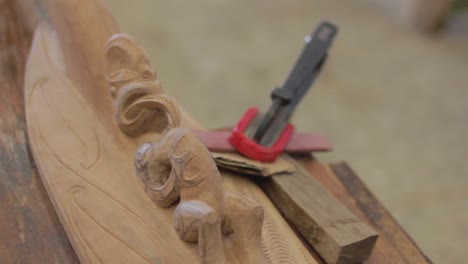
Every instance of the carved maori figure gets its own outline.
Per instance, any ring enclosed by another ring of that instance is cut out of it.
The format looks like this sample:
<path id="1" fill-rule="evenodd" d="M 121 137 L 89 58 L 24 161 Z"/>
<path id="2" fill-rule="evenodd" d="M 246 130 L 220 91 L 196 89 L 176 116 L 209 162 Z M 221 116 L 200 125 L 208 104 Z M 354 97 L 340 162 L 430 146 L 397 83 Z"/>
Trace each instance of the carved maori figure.
<path id="1" fill-rule="evenodd" d="M 141 145 L 135 154 L 135 165 L 137 173 L 144 184 L 146 192 L 153 202 L 160 207 L 170 207 L 178 201 L 173 218 L 175 231 L 183 241 L 197 242 L 202 263 L 264 263 L 261 247 L 261 234 L 263 219 L 263 208 L 254 201 L 242 195 L 224 194 L 222 178 L 210 153 L 199 139 L 189 130 L 179 127 L 181 116 L 176 102 L 170 97 L 163 94 L 160 84 L 156 77 L 142 48 L 129 36 L 120 34 L 112 37 L 108 44 L 106 55 L 108 82 L 112 96 L 117 123 L 121 130 L 129 136 L 137 136 L 150 131 L 164 134 L 160 142 L 149 142 Z"/>
<path id="2" fill-rule="evenodd" d="M 113 97 L 115 117 L 118 125 L 123 132 L 131 136 L 137 136 L 145 133 L 149 131 L 160 132 L 167 128 L 179 126 L 181 118 L 180 112 L 173 98 L 164 94 L 160 84 L 143 49 L 138 45 L 136 41 L 129 36 L 124 34 L 116 34 L 108 42 L 106 53 L 106 58 L 107 78 L 112 97 Z"/>
<path id="3" fill-rule="evenodd" d="M 158 206 L 165 207 L 172 206 L 180 197 L 180 202 L 174 212 L 174 223 L 177 233 L 182 240 L 193 242 L 199 241 L 200 253 L 203 259 L 214 258 L 209 263 L 224 263 L 225 259 L 221 230 L 221 225 L 224 221 L 224 203 L 221 178 L 212 159 L 206 157 L 210 155 L 204 146 L 187 130 L 180 128 L 174 128 L 167 133 L 159 143 L 144 143 L 137 151 L 135 161 L 137 173 L 145 184 L 147 194 Z"/>

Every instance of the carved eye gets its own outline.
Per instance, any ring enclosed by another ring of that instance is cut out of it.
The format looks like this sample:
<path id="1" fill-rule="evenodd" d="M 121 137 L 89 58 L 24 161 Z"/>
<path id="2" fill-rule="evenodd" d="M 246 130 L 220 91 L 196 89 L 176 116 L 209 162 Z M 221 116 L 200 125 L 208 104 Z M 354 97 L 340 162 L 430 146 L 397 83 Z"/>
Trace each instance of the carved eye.
<path id="1" fill-rule="evenodd" d="M 110 73 L 108 76 L 108 82 L 119 87 L 124 86 L 122 85 L 139 77 L 139 76 L 138 72 L 128 69 L 123 69 Z"/>
<path id="2" fill-rule="evenodd" d="M 176 175 L 172 171 L 172 167 L 170 161 L 167 157 L 168 153 L 159 151 L 158 147 L 150 143 L 143 143 L 137 151 L 134 164 L 137 170 L 137 174 L 143 182 L 147 193 L 150 197 L 158 206 L 167 207 L 174 203 L 179 198 L 179 187 L 177 186 Z"/>
<path id="3" fill-rule="evenodd" d="M 143 71 L 142 78 L 145 81 L 150 81 L 154 79 L 154 75 L 153 72 L 149 71 L 145 71 L 144 73 Z"/>
<path id="4" fill-rule="evenodd" d="M 142 170 L 146 170 L 146 165 L 147 167 L 148 162 L 152 156 L 152 147 L 153 147 L 151 143 L 145 142 L 147 143 L 142 144 L 135 154 L 135 159 L 134 163 L 137 169 L 140 173 L 141 174 L 147 174 Z"/>
<path id="5" fill-rule="evenodd" d="M 111 95 L 114 99 L 116 97 L 117 93 L 117 88 L 115 86 L 111 86 L 110 89 Z"/>
<path id="6" fill-rule="evenodd" d="M 145 81 L 150 81 L 155 79 L 155 74 L 149 65 L 145 64 L 140 64 L 138 68 L 139 68 L 138 70 L 141 75 L 142 80 Z"/>
<path id="7" fill-rule="evenodd" d="M 164 158 L 160 157 L 155 160 L 151 169 L 151 173 L 149 173 L 149 178 L 151 186 L 155 187 L 159 187 L 165 185 L 170 175 L 172 168 L 170 161 L 166 158 Z"/>

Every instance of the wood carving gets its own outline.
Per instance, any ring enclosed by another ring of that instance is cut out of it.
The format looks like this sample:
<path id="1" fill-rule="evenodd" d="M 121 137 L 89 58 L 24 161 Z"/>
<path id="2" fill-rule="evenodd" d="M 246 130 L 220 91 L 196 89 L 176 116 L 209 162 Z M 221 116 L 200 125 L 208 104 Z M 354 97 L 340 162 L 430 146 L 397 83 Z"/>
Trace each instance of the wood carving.
<path id="1" fill-rule="evenodd" d="M 262 263 L 261 246 L 261 232 L 263 220 L 263 210 L 261 206 L 245 196 L 239 195 L 230 195 L 227 203 L 225 200 L 221 176 L 210 153 L 200 140 L 189 130 L 175 126 L 180 126 L 180 112 L 174 100 L 162 93 L 162 89 L 141 47 L 130 36 L 119 34 L 112 37 L 108 45 L 106 56 L 109 87 L 114 99 L 114 106 L 117 123 L 121 130 L 130 136 L 141 135 L 148 131 L 163 132 L 163 138 L 157 143 L 149 142 L 143 143 L 136 152 L 135 163 L 137 174 L 142 180 L 145 186 L 145 190 L 153 202 L 164 209 L 179 201 L 174 213 L 174 226 L 178 235 L 183 241 L 198 242 L 199 253 L 203 263 L 226 263 L 226 255 L 222 236 L 232 233 L 234 255 L 242 263 Z M 243 227 L 246 223 L 250 224 L 248 229 Z M 251 252 L 243 255 L 242 252 Z"/>
<path id="2" fill-rule="evenodd" d="M 22 94 L 24 67 L 31 43 L 32 35 L 40 17 L 49 17 L 48 22 L 57 30 L 57 35 L 63 36 L 64 32 L 59 29 L 60 25 L 53 22 L 58 20 L 69 26 L 72 18 L 71 26 L 64 27 L 73 33 L 64 37 L 71 40 L 72 48 L 79 57 L 89 52 L 90 47 L 81 48 L 74 37 L 76 33 L 80 40 L 85 39 L 84 43 L 105 43 L 109 35 L 103 35 L 104 42 L 93 42 L 104 25 L 109 25 L 105 11 L 99 10 L 99 24 L 90 14 L 89 10 L 90 1 L 67 1 L 73 8 L 63 8 L 63 2 L 54 1 L 54 12 L 42 0 L 34 1 L 34 5 L 30 5 L 31 1 L 0 1 L 3 3 L 0 15 L 7 23 L 0 30 L 4 41 L 0 43 L 0 51 L 2 88 L 0 92 L 3 101 L 0 115 L 3 122 L 0 129 L 2 165 L 0 184 L 9 187 L 2 191 L 2 209 L 0 209 L 0 220 L 5 227 L 16 227 L 0 229 L 0 256 L 3 263 L 80 263 L 68 240 L 75 241 L 78 233 L 83 237 L 88 237 L 88 229 L 75 229 L 68 227 L 70 222 L 62 212 L 66 206 L 57 190 L 63 188 L 63 183 L 70 178 L 58 168 L 48 171 L 56 176 L 44 174 L 45 170 L 40 171 L 43 182 L 38 177 L 37 168 L 49 168 L 52 161 L 45 158 L 38 159 L 34 162 L 28 150 L 31 141 L 33 154 L 39 157 L 44 147 L 32 131 L 30 121 L 34 120 L 32 110 L 38 110 L 27 103 L 29 140 L 24 132 L 26 128 Z M 359 217 L 381 232 L 375 248 L 367 263 L 431 263 L 389 213 L 379 203 L 346 164 L 325 165 L 305 155 L 301 162 L 312 175 L 307 175 L 319 181 Z M 301 252 L 294 239 L 287 230 L 282 219 L 278 217 L 267 200 L 263 202 L 264 197 L 254 186 L 223 172 L 224 188 L 233 191 L 246 193 L 265 207 L 265 216 L 262 231 L 262 248 L 268 261 L 285 257 L 289 260 L 295 256 L 295 249 Z M 87 96 L 100 90 L 99 85 L 87 86 L 75 78 L 72 96 L 81 96 L 88 107 L 94 107 L 93 101 Z M 85 20 L 80 18 L 83 8 L 88 8 L 85 17 L 93 26 L 86 31 L 93 32 L 92 42 L 76 28 Z M 101 236 L 91 244 L 96 253 L 105 252 L 103 245 L 111 242 L 112 237 Z M 111 101 L 109 97 L 109 104 L 100 110 L 108 109 L 110 113 L 95 112 L 101 126 L 106 119 L 112 124 Z M 50 64 L 35 60 L 37 66 L 28 68 L 28 78 L 42 67 L 49 68 Z M 76 71 L 72 69 L 86 69 L 80 61 L 70 60 L 74 63 L 67 68 L 71 72 L 83 74 L 87 71 Z M 102 51 L 102 45 L 92 45 L 100 52 L 86 58 L 96 58 L 91 65 L 98 65 Z M 272 244 L 279 233 L 282 244 L 291 244 L 294 248 L 282 247 L 280 243 Z M 62 222 L 59 222 L 45 189 L 45 185 Z M 49 89 L 40 89 L 40 93 L 55 99 Z M 118 171 L 114 171 L 112 181 L 119 181 L 121 176 Z M 78 242 L 73 246 L 78 253 L 83 251 Z M 62 183 L 55 189 L 49 188 L 57 180 Z M 62 103 L 57 109 L 62 110 L 71 109 Z M 112 137 L 114 130 L 107 130 L 105 136 Z M 70 88 L 65 83 L 59 86 L 69 92 Z M 105 97 L 96 96 L 101 103 L 106 103 Z M 107 250 L 108 255 L 120 253 L 114 250 Z M 83 93 L 85 87 L 90 87 L 91 93 Z M 59 99 L 69 102 L 70 95 Z M 296 264 L 306 260 L 299 258 L 295 258 Z M 25 4 L 27 9 L 18 8 L 18 4 Z M 101 71 L 90 70 L 89 73 L 101 74 Z M 86 263 L 86 258 L 80 255 L 81 262 Z M 31 56 L 29 65 L 33 64 L 32 60 L 38 56 Z M 67 229 L 69 240 L 63 229 L 64 225 Z M 107 85 L 102 93 L 108 95 Z M 112 263 L 125 262 L 124 258 Z M 51 82 L 47 82 L 42 86 L 46 88 Z M 40 122 L 43 117 L 41 112 L 38 117 Z M 37 54 L 37 42 L 33 50 Z M 32 96 L 32 102 L 39 98 Z M 138 212 L 137 204 L 133 211 Z M 100 159 L 107 155 L 103 152 Z M 26 86 L 26 94 L 30 91 Z M 229 195 L 225 202 L 229 203 Z M 64 53 L 67 58 L 70 53 Z M 101 261 L 107 261 L 109 256 Z M 140 196 L 134 192 L 133 196 Z M 112 223 L 120 219 L 113 219 Z M 81 227 L 80 223 L 74 227 Z"/>
<path id="3" fill-rule="evenodd" d="M 155 75 L 144 69 L 148 62 L 143 52 L 137 52 L 119 67 L 111 68 L 106 63 L 118 57 L 119 48 L 110 48 L 106 54 L 106 45 L 113 46 L 132 38 L 110 39 L 118 30 L 106 10 L 96 0 L 83 0 L 78 3 L 67 1 L 55 1 L 46 7 L 48 20 L 37 28 L 29 55 L 25 75 L 25 108 L 29 141 L 40 175 L 74 250 L 82 263 L 179 263 L 216 262 L 225 258 L 227 263 L 316 263 L 314 258 L 261 190 L 250 179 L 223 172 L 221 177 L 216 170 L 202 175 L 203 181 L 191 188 L 196 189 L 206 182 L 213 182 L 223 187 L 204 193 L 196 191 L 191 194 L 186 186 L 179 186 L 179 204 L 167 208 L 156 205 L 145 191 L 143 183 L 136 174 L 134 163 L 136 150 L 147 140 L 154 149 L 164 146 L 160 138 L 182 130 L 176 124 L 193 127 L 195 123 L 181 108 L 179 115 L 172 99 L 163 94 Z M 109 74 L 120 70 L 134 71 L 132 79 L 118 78 L 126 76 Z M 204 195 L 212 192 L 222 193 L 222 199 L 214 202 Z M 191 214 L 193 207 L 203 211 L 205 218 L 200 218 L 200 214 Z M 121 122 L 116 118 L 119 108 L 118 102 L 128 103 L 121 106 Z M 130 86 L 137 88 L 138 93 L 127 93 Z M 180 234 L 188 240 L 199 240 L 195 243 L 180 239 Z M 195 224 L 184 230 L 190 220 Z M 181 221 L 174 224 L 174 214 Z M 109 91 L 109 83 L 112 87 L 114 98 Z M 191 137 L 185 134 L 182 143 Z M 206 167 L 197 167 L 205 173 Z M 213 161 L 205 158 L 206 165 Z M 211 218 L 211 211 L 217 217 Z"/>
<path id="4" fill-rule="evenodd" d="M 161 132 L 167 128 L 179 126 L 181 119 L 181 114 L 175 102 L 171 97 L 164 95 L 160 83 L 156 78 L 156 74 L 152 69 L 148 59 L 144 51 L 130 36 L 123 34 L 117 34 L 109 40 L 106 52 L 106 59 L 107 79 L 114 104 L 113 105 L 116 121 L 121 130 L 127 134 L 133 136 L 137 136 L 150 131 Z"/>
<path id="5" fill-rule="evenodd" d="M 150 63 L 144 50 L 131 36 L 124 34 L 115 34 L 108 42 L 105 56 L 107 81 L 112 98 L 115 119 L 120 129 L 129 136 L 139 136 L 149 132 L 163 133 L 164 131 L 181 125 L 181 111 L 173 98 L 163 93 L 163 89 Z M 274 164 L 263 163 L 252 160 L 239 155 L 234 155 L 226 153 L 220 154 L 214 154 L 217 164 L 226 168 L 235 169 L 265 176 L 269 176 L 276 173 L 295 171 L 294 166 L 283 159 Z"/>
<path id="6" fill-rule="evenodd" d="M 180 238 L 186 241 L 198 241 L 199 250 L 203 262 L 220 263 L 225 261 L 226 257 L 223 248 L 223 235 L 231 230 L 235 233 L 234 239 L 251 234 L 259 234 L 251 239 L 259 243 L 250 243 L 249 252 L 259 252 L 262 220 L 263 213 L 257 213 L 257 217 L 253 216 L 255 224 L 250 228 L 258 228 L 245 235 L 224 224 L 232 215 L 232 209 L 225 206 L 221 177 L 209 152 L 200 140 L 191 131 L 180 128 L 172 128 L 167 120 L 181 116 L 176 103 L 163 94 L 160 84 L 156 79 L 142 48 L 127 35 L 116 35 L 110 40 L 106 55 L 107 61 L 107 71 L 111 94 L 118 94 L 114 98 L 117 122 L 122 131 L 130 136 L 145 134 L 154 122 L 161 122 L 154 131 L 164 133 L 163 137 L 159 143 L 143 143 L 137 152 L 135 162 L 137 173 L 143 181 L 147 193 L 159 207 L 169 207 L 180 199 L 174 215 L 175 228 Z M 324 190 L 301 169 L 293 175 L 276 175 L 262 182 L 263 189 L 285 216 L 328 263 L 344 263 L 361 262 L 367 260 L 372 251 L 378 235 L 374 230 L 362 222 Z M 147 87 L 150 94 L 138 93 L 142 86 Z M 260 206 L 254 205 L 242 211 L 260 210 Z M 131 113 L 131 118 L 122 117 L 123 113 Z M 171 123 L 177 126 L 180 122 L 180 118 Z M 142 76 L 146 76 L 146 83 L 141 83 Z M 120 96 L 120 94 L 135 94 L 135 96 Z M 239 248 L 246 247 L 241 243 L 237 243 Z M 316 197 L 320 197 L 320 203 L 316 203 Z M 125 119 L 133 122 L 120 122 Z M 259 256 L 255 262 L 262 260 Z"/>

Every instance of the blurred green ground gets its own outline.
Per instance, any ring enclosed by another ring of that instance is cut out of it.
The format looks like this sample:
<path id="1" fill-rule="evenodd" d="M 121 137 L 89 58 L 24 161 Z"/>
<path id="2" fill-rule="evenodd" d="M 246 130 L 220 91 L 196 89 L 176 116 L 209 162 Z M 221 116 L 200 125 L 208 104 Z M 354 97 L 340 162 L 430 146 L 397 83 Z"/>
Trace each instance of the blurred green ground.
<path id="1" fill-rule="evenodd" d="M 274 86 L 282 83 L 303 45 L 303 37 L 310 32 L 321 19 L 328 19 L 340 26 L 340 32 L 321 76 L 300 106 L 293 120 L 299 130 L 321 132 L 333 141 L 336 149 L 333 153 L 319 156 L 322 160 L 331 161 L 347 160 L 375 194 L 407 230 L 435 263 L 464 263 L 467 257 L 468 231 L 468 118 L 468 25 L 464 28 L 456 23 L 442 33 L 430 36 L 418 35 L 398 27 L 367 5 L 357 1 L 294 0 L 288 1 L 207 0 L 191 1 L 111 0 L 109 4 L 123 31 L 135 36 L 146 48 L 167 92 L 174 96 L 201 121 L 209 127 L 222 127 L 232 125 L 248 107 L 256 105 L 265 108 L 269 103 L 269 92 Z"/>

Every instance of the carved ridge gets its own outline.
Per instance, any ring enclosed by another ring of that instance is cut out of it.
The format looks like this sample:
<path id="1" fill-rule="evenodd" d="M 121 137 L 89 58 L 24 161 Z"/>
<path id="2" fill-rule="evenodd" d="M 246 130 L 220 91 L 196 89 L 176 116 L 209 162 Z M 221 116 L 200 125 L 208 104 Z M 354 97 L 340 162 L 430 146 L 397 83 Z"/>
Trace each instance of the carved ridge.
<path id="1" fill-rule="evenodd" d="M 264 225 L 263 230 L 269 239 L 269 241 L 262 240 L 262 248 L 265 255 L 271 262 L 284 263 L 288 263 L 293 264 L 297 263 L 298 258 L 290 254 L 288 250 L 288 246 L 281 238 L 275 229 L 275 224 L 268 216 L 264 218 Z M 267 250 L 267 248 L 271 248 L 271 250 Z"/>
<path id="2" fill-rule="evenodd" d="M 60 112 L 51 103 L 48 97 L 41 91 L 41 96 L 43 100 L 49 107 L 58 119 L 60 119 L 66 126 L 80 143 L 82 145 L 83 149 L 87 149 L 87 144 L 78 133 L 67 121 Z M 96 120 L 92 114 L 88 112 L 88 116 L 93 120 L 93 127 L 92 125 L 93 134 L 97 143 L 96 156 L 89 164 L 85 164 L 85 162 L 81 161 L 80 162 L 81 167 L 85 169 L 89 169 L 95 165 L 99 159 L 101 151 L 101 146 L 100 141 L 95 128 Z M 30 97 L 30 103 L 32 97 L 36 94 L 39 89 L 45 89 L 44 86 L 49 80 L 47 76 L 42 76 L 34 82 L 31 90 Z M 87 152 L 82 150 L 84 154 L 83 153 L 83 157 L 87 160 L 88 156 Z M 78 103 L 83 103 L 82 101 Z M 82 108 L 85 109 L 85 107 Z"/>
<path id="3" fill-rule="evenodd" d="M 115 197 L 110 194 L 90 179 L 81 175 L 81 173 L 71 166 L 60 157 L 44 136 L 40 128 L 37 127 L 37 121 L 36 113 L 33 113 L 30 120 L 30 124 L 34 132 L 47 147 L 48 151 L 57 162 L 73 175 L 75 176 L 74 179 L 78 179 L 81 183 L 92 188 L 111 201 L 118 207 L 119 207 L 130 216 L 134 217 L 138 221 L 145 225 L 152 231 L 153 235 L 159 236 L 157 231 L 154 227 L 150 225 L 136 213 L 125 205 Z M 28 97 L 29 104 L 34 105 L 35 98 L 39 99 L 38 95 L 54 113 L 60 113 L 43 93 L 42 89 L 47 89 L 47 83 L 48 77 L 44 76 L 32 83 L 34 84 Z M 94 135 L 98 143 L 98 149 L 101 150 L 101 144 L 95 128 L 96 123 L 96 119 L 92 114 L 88 112 L 92 124 Z M 94 247 L 81 235 L 81 243 L 95 255 L 94 257 L 99 258 L 95 251 L 93 249 Z M 77 133 L 70 124 L 66 123 L 66 119 L 59 115 L 58 120 L 66 124 L 67 129 L 71 130 L 73 135 L 77 135 Z M 81 234 L 80 229 L 75 222 L 76 221 L 69 218 L 70 224 Z M 72 88 L 70 91 L 75 94 L 77 99 L 82 104 L 80 95 L 74 92 Z M 81 166 L 83 162 L 79 161 L 80 167 L 86 170 L 90 169 L 92 166 L 85 167 Z M 97 163 L 99 159 L 99 155 L 96 155 L 96 160 L 92 163 L 93 165 Z M 52 183 L 48 183 L 51 187 L 56 189 Z M 79 185 L 79 188 L 84 188 L 83 186 Z M 110 229 L 105 231 L 109 233 Z M 86 110 L 84 106 L 82 110 Z M 83 142 L 83 139 L 78 141 Z M 89 217 L 93 218 L 90 214 Z M 153 237 L 156 242 L 157 240 Z M 65 87 L 70 87 L 66 85 Z"/>

